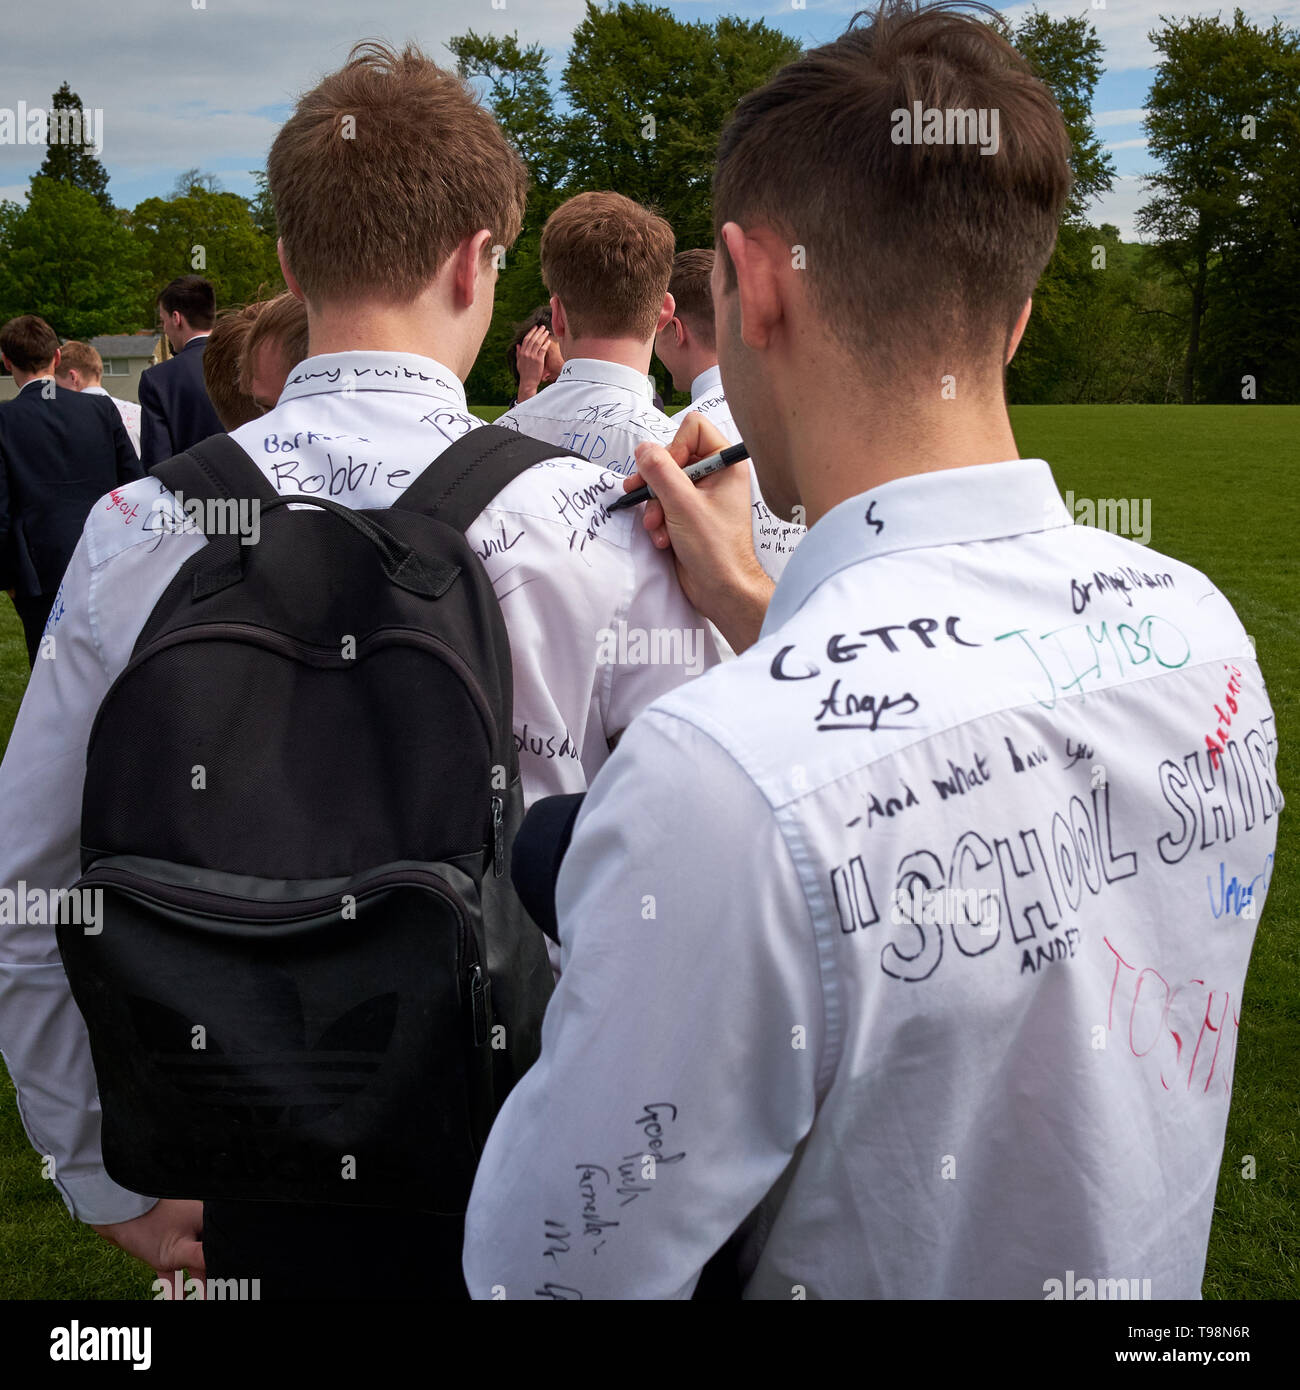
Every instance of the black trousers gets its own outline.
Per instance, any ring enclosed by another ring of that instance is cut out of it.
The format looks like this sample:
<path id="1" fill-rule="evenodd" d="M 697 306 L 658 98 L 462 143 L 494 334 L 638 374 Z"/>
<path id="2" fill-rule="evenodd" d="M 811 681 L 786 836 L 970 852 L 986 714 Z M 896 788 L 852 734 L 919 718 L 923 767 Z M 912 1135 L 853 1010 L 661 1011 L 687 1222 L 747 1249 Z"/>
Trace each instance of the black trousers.
<path id="1" fill-rule="evenodd" d="M 259 1202 L 207 1201 L 204 1205 L 203 1247 L 207 1276 L 224 1279 L 259 1279 L 260 1300 L 391 1300 L 409 1298 L 467 1301 L 468 1295 L 461 1270 L 464 1216 L 442 1216 L 405 1210 Z"/>
<path id="2" fill-rule="evenodd" d="M 29 659 L 29 666 L 33 666 L 39 649 L 40 640 L 58 591 L 54 593 L 28 596 L 14 594 L 14 606 L 23 625 Z"/>
<path id="3" fill-rule="evenodd" d="M 259 1279 L 260 1300 L 384 1300 L 412 1298 L 465 1302 L 469 1297 L 461 1271 L 463 1218 L 393 1210 L 244 1202 L 208 1202 L 204 1206 L 203 1244 L 207 1276 L 224 1279 Z M 736 1267 L 737 1239 L 733 1237 L 705 1267 L 693 1297 L 705 1301 L 738 1301 L 741 1289 Z"/>

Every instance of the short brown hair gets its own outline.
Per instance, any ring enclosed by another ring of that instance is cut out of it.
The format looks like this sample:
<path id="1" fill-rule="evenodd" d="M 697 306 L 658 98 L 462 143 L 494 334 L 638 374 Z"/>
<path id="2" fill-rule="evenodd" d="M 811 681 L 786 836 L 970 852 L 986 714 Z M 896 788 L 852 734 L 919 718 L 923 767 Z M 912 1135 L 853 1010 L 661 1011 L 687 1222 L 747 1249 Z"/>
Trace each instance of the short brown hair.
<path id="1" fill-rule="evenodd" d="M 224 429 L 231 431 L 263 414 L 262 409 L 241 386 L 241 361 L 244 345 L 254 325 L 265 309 L 266 301 L 226 311 L 218 318 L 206 343 L 202 359 L 205 388 Z"/>
<path id="2" fill-rule="evenodd" d="M 353 47 L 346 65 L 303 96 L 274 141 L 268 160 L 269 185 L 287 263 L 310 302 L 373 296 L 390 302 L 411 299 L 431 281 L 463 239 L 487 227 L 494 243 L 510 247 L 521 229 L 528 178 L 526 167 L 467 84 L 408 45 L 400 54 L 383 44 L 368 42 Z"/>
<path id="3" fill-rule="evenodd" d="M 675 315 L 686 323 L 692 333 L 704 346 L 713 347 L 715 343 L 715 328 L 710 279 L 716 254 L 712 249 L 694 249 L 679 253 L 674 259 L 668 289 L 675 302 Z"/>
<path id="4" fill-rule="evenodd" d="M 160 293 L 158 303 L 166 313 L 179 312 L 191 327 L 200 330 L 211 329 L 215 319 L 215 291 L 211 282 L 200 276 L 191 274 L 178 277 L 170 282 Z"/>
<path id="5" fill-rule="evenodd" d="M 803 250 L 810 297 L 829 328 L 870 374 L 898 375 L 900 361 L 918 374 L 952 361 L 954 351 L 971 360 L 1006 348 L 1015 321 L 1052 253 L 1071 178 L 1069 135 L 1053 96 L 1001 34 L 979 19 L 940 5 L 918 7 L 909 0 L 887 0 L 858 28 L 857 21 L 836 41 L 805 53 L 741 100 L 720 138 L 713 185 L 714 232 L 730 289 L 736 272 L 719 234 L 725 222 L 766 224 Z M 998 149 L 990 156 L 973 143 L 894 143 L 904 128 L 895 113 L 912 113 L 915 103 L 926 109 L 989 112 L 998 114 Z"/>
<path id="6" fill-rule="evenodd" d="M 57 374 L 63 376 L 76 369 L 83 377 L 97 381 L 101 379 L 103 374 L 103 363 L 101 355 L 91 344 L 79 341 L 69 341 L 60 347 L 60 361 Z"/>
<path id="7" fill-rule="evenodd" d="M 540 241 L 540 269 L 546 289 L 562 302 L 571 336 L 628 337 L 644 342 L 653 336 L 672 269 L 674 238 L 670 225 L 654 211 L 614 192 L 591 192 L 573 196 L 554 211 L 545 224 Z"/>
<path id="8" fill-rule="evenodd" d="M 256 352 L 266 340 L 276 340 L 286 366 L 290 371 L 308 357 L 308 319 L 305 304 L 293 294 L 287 291 L 258 306 L 261 310 L 248 331 L 240 354 L 239 383 L 241 391 L 250 395 Z"/>
<path id="9" fill-rule="evenodd" d="M 0 353 L 7 357 L 15 368 L 23 372 L 33 372 L 49 365 L 59 349 L 58 337 L 46 321 L 36 315 L 22 315 L 9 320 L 0 330 Z"/>

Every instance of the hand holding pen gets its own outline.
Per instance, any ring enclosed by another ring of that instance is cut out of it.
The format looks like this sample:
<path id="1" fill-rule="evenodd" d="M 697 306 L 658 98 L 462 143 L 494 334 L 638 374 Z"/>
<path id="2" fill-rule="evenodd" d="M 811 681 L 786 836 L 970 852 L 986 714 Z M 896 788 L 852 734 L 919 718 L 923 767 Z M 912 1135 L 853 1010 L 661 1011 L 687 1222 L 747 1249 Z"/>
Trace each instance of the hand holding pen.
<path id="1" fill-rule="evenodd" d="M 717 428 L 698 412 L 687 412 L 670 446 L 644 442 L 636 450 L 638 471 L 624 482 L 630 496 L 639 485 L 652 489 L 641 521 L 657 548 L 672 550 L 680 584 L 695 608 L 715 623 L 737 653 L 756 641 L 773 586 L 754 554 L 750 468 L 715 464 L 711 475 L 695 483 L 686 476 L 689 465 L 706 461 L 729 447 Z"/>
<path id="2" fill-rule="evenodd" d="M 695 462 L 686 465 L 682 470 L 683 475 L 693 483 L 749 457 L 748 447 L 742 442 L 725 447 Z M 610 513 L 635 505 L 653 498 L 655 494 L 647 484 L 626 493 L 607 507 L 606 511 Z"/>

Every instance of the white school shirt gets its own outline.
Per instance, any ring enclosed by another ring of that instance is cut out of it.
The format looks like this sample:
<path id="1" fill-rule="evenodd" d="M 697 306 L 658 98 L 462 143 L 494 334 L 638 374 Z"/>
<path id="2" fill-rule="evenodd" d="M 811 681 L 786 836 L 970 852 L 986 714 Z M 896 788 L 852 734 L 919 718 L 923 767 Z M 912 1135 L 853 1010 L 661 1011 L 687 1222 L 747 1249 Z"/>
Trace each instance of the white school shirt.
<path id="1" fill-rule="evenodd" d="M 652 379 L 625 365 L 596 359 L 573 358 L 566 361 L 555 383 L 502 414 L 495 422 L 578 453 L 602 467 L 625 477 L 636 470 L 635 449 L 638 444 L 648 440 L 668 444 L 676 433 L 676 423 L 654 405 Z"/>
<path id="2" fill-rule="evenodd" d="M 783 522 L 771 512 L 762 497 L 752 460 L 748 465 L 750 473 L 753 538 L 756 555 L 764 571 L 775 581 L 779 579 L 795 548 L 806 533 L 806 526 Z M 692 403 L 681 412 L 698 411 L 714 424 L 730 443 L 739 442 L 740 436 L 731 414 L 721 382 L 720 368 L 716 364 L 695 378 L 691 387 Z"/>
<path id="3" fill-rule="evenodd" d="M 111 396 L 102 386 L 89 386 L 82 389 L 86 393 L 108 396 L 116 408 L 138 457 L 141 450 L 140 435 L 141 408 L 138 404 Z"/>
<path id="4" fill-rule="evenodd" d="M 562 458 L 536 465 L 507 486 L 468 530 L 468 539 L 492 578 L 508 628 L 514 676 L 514 730 L 526 803 L 546 794 L 583 791 L 609 755 L 608 741 L 656 696 L 719 660 L 701 619 L 680 591 L 671 561 L 627 512 L 606 517 L 601 501 L 621 494 L 617 477 L 581 460 Z M 0 886 L 68 887 L 80 876 L 78 832 L 88 733 L 99 703 L 128 659 L 144 621 L 180 564 L 206 542 L 197 532 L 167 529 L 153 508 L 176 504 L 156 478 L 147 477 L 102 497 L 92 510 L 57 597 L 44 635 L 54 640 L 55 659 L 37 659 L 0 771 Z M 410 353 L 352 352 L 310 358 L 294 369 L 275 408 L 232 434 L 279 492 L 321 493 L 355 508 L 387 507 L 453 441 L 483 423 L 467 412 L 462 384 L 448 367 Z M 84 1025 L 70 993 L 52 928 L 0 922 L 0 1043 L 28 1136 L 39 1154 L 55 1156 L 55 1184 L 72 1214 L 87 1223 L 118 1222 L 144 1213 L 155 1200 L 125 1191 L 103 1172 L 99 1143 L 99 1105 Z M 677 642 L 635 637 L 637 632 L 680 634 Z"/>
<path id="5" fill-rule="evenodd" d="M 952 1298 L 1199 1297 L 1228 1110 L 1244 977 L 1271 870 L 1280 805 L 1273 714 L 1249 640 L 1225 597 L 1196 569 L 1099 530 L 1073 525 L 1043 461 L 1020 460 L 903 478 L 842 502 L 812 527 L 778 583 L 757 645 L 642 713 L 591 787 L 560 875 L 557 900 L 564 970 L 545 1017 L 541 1057 L 508 1098 L 487 1142 L 469 1205 L 464 1267 L 472 1294 L 513 1298 L 688 1297 L 706 1260 L 741 1226 L 748 1298 Z"/>

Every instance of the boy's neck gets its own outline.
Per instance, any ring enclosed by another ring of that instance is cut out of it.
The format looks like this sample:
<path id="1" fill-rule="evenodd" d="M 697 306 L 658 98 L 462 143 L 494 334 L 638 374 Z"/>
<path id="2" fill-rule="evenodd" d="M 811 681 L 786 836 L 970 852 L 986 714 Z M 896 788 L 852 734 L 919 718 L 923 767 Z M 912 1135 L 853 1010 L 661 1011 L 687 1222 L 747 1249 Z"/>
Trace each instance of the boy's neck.
<path id="1" fill-rule="evenodd" d="M 792 471 L 811 525 L 840 502 L 884 483 L 913 475 L 1020 458 L 1004 402 L 997 397 L 939 404 L 914 397 L 910 400 L 861 402 L 865 409 L 843 411 L 810 409 L 802 416 L 800 429 L 787 435 L 786 443 L 791 452 Z"/>
<path id="2" fill-rule="evenodd" d="M 373 303 L 322 306 L 316 310 L 308 303 L 309 349 L 312 356 L 359 351 L 406 353 L 433 359 L 453 372 L 462 382 L 472 367 L 479 344 L 469 345 L 469 334 L 440 314 L 421 296 L 407 306 Z"/>
<path id="3" fill-rule="evenodd" d="M 566 362 L 575 357 L 610 362 L 628 367 L 644 375 L 648 375 L 653 341 L 641 342 L 627 338 L 574 337 L 566 336 L 558 340 Z"/>

